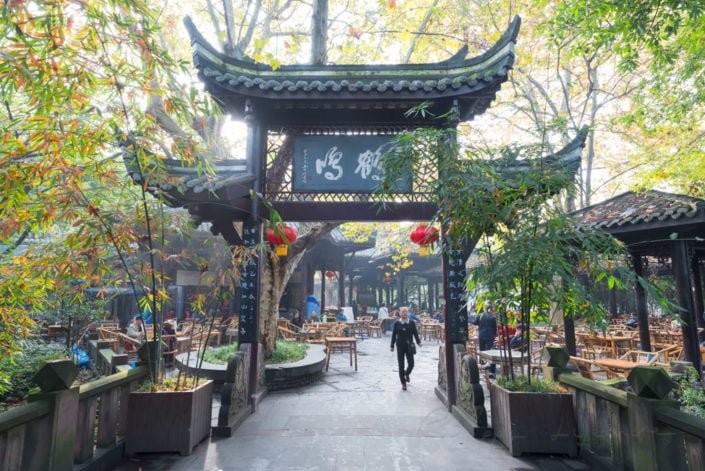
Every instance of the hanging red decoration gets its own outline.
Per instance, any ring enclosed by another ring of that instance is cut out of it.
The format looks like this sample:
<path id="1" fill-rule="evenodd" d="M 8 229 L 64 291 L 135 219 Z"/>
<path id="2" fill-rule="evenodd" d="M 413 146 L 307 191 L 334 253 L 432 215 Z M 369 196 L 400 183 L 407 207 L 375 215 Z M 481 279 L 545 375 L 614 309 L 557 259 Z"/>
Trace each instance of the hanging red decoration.
<path id="1" fill-rule="evenodd" d="M 390 276 L 385 276 L 384 281 L 387 284 L 391 284 L 392 280 L 392 277 Z"/>
<path id="2" fill-rule="evenodd" d="M 279 233 L 278 235 L 272 228 L 267 230 L 267 239 L 271 244 L 276 246 L 276 256 L 284 256 L 288 255 L 288 245 L 293 243 L 297 238 L 297 231 L 293 228 L 283 224 L 277 226 Z"/>
<path id="3" fill-rule="evenodd" d="M 335 273 L 331 271 L 326 271 L 325 275 L 328 279 L 330 281 L 335 277 Z"/>
<path id="4" fill-rule="evenodd" d="M 419 256 L 426 256 L 430 254 L 431 250 L 430 246 L 438 240 L 438 231 L 435 227 L 430 227 L 426 224 L 420 224 L 410 233 L 410 240 L 420 246 Z"/>

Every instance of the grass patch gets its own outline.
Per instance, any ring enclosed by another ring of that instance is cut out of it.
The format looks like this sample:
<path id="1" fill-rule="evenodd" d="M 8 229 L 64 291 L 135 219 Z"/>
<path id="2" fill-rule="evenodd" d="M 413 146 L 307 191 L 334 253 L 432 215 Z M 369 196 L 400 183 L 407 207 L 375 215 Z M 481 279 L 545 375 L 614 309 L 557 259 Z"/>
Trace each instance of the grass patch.
<path id="1" fill-rule="evenodd" d="M 274 364 L 295 362 L 304 359 L 309 345 L 301 343 L 281 340 L 276 340 L 276 349 L 271 358 L 265 360 L 265 364 Z M 232 344 L 226 346 L 210 349 L 205 352 L 204 362 L 221 365 L 227 364 L 228 360 L 234 356 L 237 351 L 237 344 Z"/>
<path id="2" fill-rule="evenodd" d="M 274 364 L 294 362 L 304 359 L 309 345 L 302 343 L 289 341 L 277 340 L 276 343 L 276 348 L 271 358 L 265 360 L 265 364 Z"/>

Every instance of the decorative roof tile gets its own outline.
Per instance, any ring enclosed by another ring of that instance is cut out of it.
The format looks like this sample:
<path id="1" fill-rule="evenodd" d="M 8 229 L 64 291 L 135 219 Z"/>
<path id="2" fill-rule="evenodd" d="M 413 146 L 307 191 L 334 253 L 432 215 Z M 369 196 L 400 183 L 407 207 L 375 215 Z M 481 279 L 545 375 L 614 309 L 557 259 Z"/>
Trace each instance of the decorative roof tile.
<path id="1" fill-rule="evenodd" d="M 192 42 L 194 63 L 210 92 L 233 111 L 240 111 L 242 98 L 260 98 L 298 101 L 302 102 L 320 100 L 352 101 L 372 99 L 379 102 L 402 101 L 419 103 L 425 100 L 460 99 L 460 119 L 470 119 L 488 107 L 500 85 L 506 80 L 515 60 L 514 49 L 520 26 L 520 18 L 516 17 L 496 44 L 487 51 L 474 58 L 466 59 L 468 50 L 466 45 L 450 59 L 436 63 L 419 64 L 361 65 L 283 65 L 275 70 L 267 64 L 256 63 L 250 59 L 238 59 L 227 56 L 218 51 L 205 40 L 188 16 L 184 21 Z M 269 102 L 268 106 L 277 106 Z"/>
<path id="2" fill-rule="evenodd" d="M 584 208 L 573 213 L 574 216 L 578 221 L 596 228 L 610 229 L 625 226 L 634 226 L 657 222 L 692 219 L 696 217 L 705 215 L 705 200 L 689 196 L 669 193 L 653 190 L 637 193 L 629 191 L 597 204 Z"/>

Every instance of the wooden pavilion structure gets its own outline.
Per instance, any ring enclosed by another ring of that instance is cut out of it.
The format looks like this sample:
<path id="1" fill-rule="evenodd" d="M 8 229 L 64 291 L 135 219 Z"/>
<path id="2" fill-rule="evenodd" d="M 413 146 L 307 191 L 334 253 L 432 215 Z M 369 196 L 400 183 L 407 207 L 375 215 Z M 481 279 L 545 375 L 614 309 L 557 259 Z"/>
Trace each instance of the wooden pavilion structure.
<path id="1" fill-rule="evenodd" d="M 705 327 L 703 293 L 702 263 L 705 257 L 705 200 L 689 196 L 652 190 L 639 193 L 627 192 L 597 204 L 582 209 L 573 213 L 574 217 L 582 223 L 604 230 L 624 243 L 632 256 L 634 268 L 637 274 L 643 275 L 645 257 L 655 257 L 661 259 L 670 259 L 677 295 L 676 303 L 681 307 L 682 333 L 686 358 L 700 371 L 701 357 L 699 348 L 698 327 Z M 638 284 L 634 287 L 636 298 L 636 304 L 642 350 L 651 350 L 646 295 L 643 287 Z"/>
<path id="2" fill-rule="evenodd" d="M 192 40 L 194 64 L 207 90 L 231 117 L 244 120 L 248 127 L 246 155 L 244 160 L 216 162 L 214 175 L 201 175 L 181 162 L 165 161 L 171 184 L 158 189 L 171 205 L 187 207 L 196 222 L 211 221 L 214 233 L 221 234 L 232 245 L 255 246 L 262 240 L 262 202 L 249 196 L 253 193 L 262 194 L 286 221 L 352 221 L 429 220 L 438 210 L 428 189 L 438 170 L 429 166 L 410 169 L 409 178 L 395 186 L 393 196 L 383 203 L 375 192 L 383 170 L 378 166 L 380 156 L 393 145 L 395 136 L 417 128 L 452 128 L 486 111 L 511 70 L 520 22 L 518 16 L 508 25 L 508 29 L 488 51 L 468 59 L 466 46 L 446 61 L 425 64 L 363 65 L 283 65 L 275 70 L 263 63 L 229 57 L 217 51 L 205 40 L 188 18 L 185 22 Z M 456 402 L 454 344 L 464 344 L 467 339 L 467 313 L 464 301 L 465 263 L 474 246 L 474 242 L 459 250 L 443 250 L 443 292 L 445 308 L 445 345 L 449 408 Z M 250 357 L 253 370 L 257 368 L 260 269 L 257 257 L 243 269 L 238 342 L 251 344 Z M 582 133 L 559 152 L 525 165 L 541 165 L 545 171 L 576 171 L 586 133 Z M 408 110 L 423 104 L 428 112 L 409 115 Z M 251 391 L 256 390 L 256 375 L 251 375 Z M 234 222 L 242 222 L 242 231 L 235 230 Z"/>

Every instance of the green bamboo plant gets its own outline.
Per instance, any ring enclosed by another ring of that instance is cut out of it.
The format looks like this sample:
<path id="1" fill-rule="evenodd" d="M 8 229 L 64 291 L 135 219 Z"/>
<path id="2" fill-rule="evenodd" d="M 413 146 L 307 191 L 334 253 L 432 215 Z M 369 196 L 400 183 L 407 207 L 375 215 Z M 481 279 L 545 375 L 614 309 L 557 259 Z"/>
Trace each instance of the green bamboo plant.
<path id="1" fill-rule="evenodd" d="M 392 197 L 395 179 L 408 177 L 410 171 L 425 165 L 430 158 L 437 171 L 436 179 L 425 187 L 430 197 L 439 206 L 435 218 L 443 226 L 447 249 L 465 240 L 478 241 L 474 251 L 478 263 L 469 271 L 466 288 L 468 293 L 476 293 L 470 305 L 480 313 L 491 305 L 497 310 L 499 325 L 506 325 L 524 324 L 521 365 L 527 364 L 524 383 L 531 388 L 531 326 L 538 322 L 549 322 L 551 311 L 591 319 L 605 319 L 605 308 L 594 298 L 591 286 L 601 284 L 612 290 L 637 282 L 644 286 L 649 294 L 667 309 L 672 307 L 648 281 L 636 275 L 630 268 L 628 252 L 620 242 L 603 232 L 578 224 L 561 206 L 559 197 L 577 191 L 573 168 L 564 167 L 559 159 L 546 157 L 551 151 L 546 145 L 509 146 L 496 149 L 467 147 L 463 149 L 457 146 L 456 129 L 418 130 L 400 137 L 395 148 L 382 157 L 386 178 L 381 183 L 381 196 Z M 504 330 L 503 348 L 508 348 L 509 338 Z M 514 367 L 509 373 L 514 380 Z"/>

